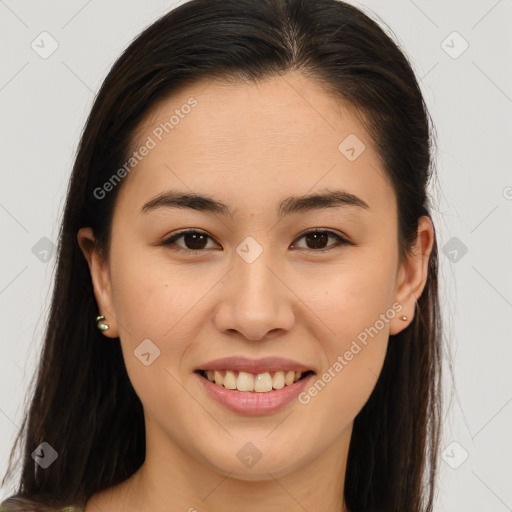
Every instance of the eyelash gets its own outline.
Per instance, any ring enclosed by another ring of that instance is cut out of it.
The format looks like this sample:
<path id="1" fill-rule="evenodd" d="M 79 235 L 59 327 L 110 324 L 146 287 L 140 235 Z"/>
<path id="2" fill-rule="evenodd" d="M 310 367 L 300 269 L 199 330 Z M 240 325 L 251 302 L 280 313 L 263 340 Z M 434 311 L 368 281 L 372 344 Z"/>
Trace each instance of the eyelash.
<path id="1" fill-rule="evenodd" d="M 304 237 L 311 234 L 328 234 L 329 237 L 334 237 L 338 242 L 324 249 L 300 249 L 310 253 L 326 252 L 334 248 L 345 245 L 353 245 L 353 243 L 335 232 L 328 230 L 312 229 L 314 230 L 307 231 L 301 234 L 296 240 L 299 240 Z M 161 245 L 166 246 L 175 246 L 170 248 L 177 251 L 191 253 L 196 253 L 200 254 L 204 253 L 207 249 L 202 249 L 196 250 L 179 247 L 174 243 L 179 239 L 183 237 L 184 235 L 193 233 L 203 235 L 210 239 L 213 239 L 207 233 L 193 229 L 189 229 L 181 231 L 162 241 Z"/>

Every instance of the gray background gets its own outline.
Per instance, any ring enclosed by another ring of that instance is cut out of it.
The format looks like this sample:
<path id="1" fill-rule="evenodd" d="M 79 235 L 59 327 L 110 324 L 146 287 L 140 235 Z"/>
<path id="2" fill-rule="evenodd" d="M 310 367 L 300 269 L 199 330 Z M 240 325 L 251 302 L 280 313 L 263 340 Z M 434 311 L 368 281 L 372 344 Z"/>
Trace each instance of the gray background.
<path id="1" fill-rule="evenodd" d="M 454 381 L 446 374 L 446 404 L 439 493 L 435 511 L 497 512 L 512 510 L 512 428 L 512 374 L 511 367 L 512 295 L 512 174 L 511 170 L 512 116 L 512 1 L 453 1 L 401 0 L 352 2 L 367 11 L 373 11 L 388 24 L 411 59 L 435 122 L 438 136 L 437 161 L 438 180 L 431 189 L 440 248 L 442 305 L 445 317 L 446 341 L 453 354 Z M 2 58 L 0 70 L 1 187 L 0 196 L 1 256 L 0 274 L 1 356 L 0 387 L 0 470 L 3 475 L 14 436 L 20 422 L 27 390 L 38 359 L 44 323 L 49 304 L 55 260 L 52 245 L 56 240 L 68 179 L 81 131 L 99 85 L 122 50 L 142 29 L 178 3 L 170 1 L 0 1 L 0 31 Z M 53 44 L 59 44 L 54 53 L 42 59 L 41 53 L 50 51 Z M 10 494 L 10 489 L 1 490 L 0 499 Z"/>

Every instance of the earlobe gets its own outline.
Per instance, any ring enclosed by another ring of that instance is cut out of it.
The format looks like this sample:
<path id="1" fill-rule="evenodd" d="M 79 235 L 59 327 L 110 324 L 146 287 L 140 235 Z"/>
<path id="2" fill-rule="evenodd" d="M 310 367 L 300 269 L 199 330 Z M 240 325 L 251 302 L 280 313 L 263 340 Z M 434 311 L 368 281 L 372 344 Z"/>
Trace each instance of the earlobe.
<path id="1" fill-rule="evenodd" d="M 415 243 L 400 270 L 396 293 L 395 297 L 395 301 L 401 304 L 402 308 L 400 312 L 390 323 L 390 334 L 394 335 L 399 333 L 411 323 L 415 316 L 417 306 L 417 301 L 422 294 L 428 277 L 428 269 L 430 256 L 432 252 L 435 239 L 435 232 L 431 219 L 426 216 L 421 216 L 418 222 L 417 237 Z M 408 317 L 406 321 L 400 319 L 404 316 Z"/>
<path id="2" fill-rule="evenodd" d="M 77 240 L 81 250 L 87 262 L 91 277 L 95 299 L 98 306 L 98 316 L 106 317 L 101 321 L 101 325 L 108 325 L 108 329 L 100 327 L 97 317 L 91 318 L 91 322 L 95 322 L 97 327 L 106 337 L 115 338 L 119 336 L 117 323 L 115 320 L 115 313 L 112 299 L 110 275 L 107 262 L 100 254 L 96 246 L 93 230 L 89 227 L 79 229 L 77 236 Z"/>

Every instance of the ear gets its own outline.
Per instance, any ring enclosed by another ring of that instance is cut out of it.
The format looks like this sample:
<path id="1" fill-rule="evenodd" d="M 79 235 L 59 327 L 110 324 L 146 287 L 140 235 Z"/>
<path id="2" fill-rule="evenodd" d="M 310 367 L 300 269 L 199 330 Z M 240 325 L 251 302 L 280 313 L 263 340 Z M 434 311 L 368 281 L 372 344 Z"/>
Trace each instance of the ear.
<path id="1" fill-rule="evenodd" d="M 97 249 L 93 232 L 90 226 L 79 230 L 77 236 L 78 243 L 85 258 L 88 264 L 91 276 L 95 298 L 98 305 L 98 315 L 105 315 L 104 323 L 109 324 L 109 329 L 101 333 L 110 338 L 117 338 L 119 335 L 118 326 L 115 317 L 115 312 L 112 299 L 112 292 L 109 268 L 107 261 L 102 257 Z"/>
<path id="2" fill-rule="evenodd" d="M 417 236 L 410 255 L 408 255 L 406 261 L 400 266 L 395 297 L 395 301 L 402 304 L 403 308 L 390 323 L 390 334 L 393 335 L 397 334 L 407 327 L 412 321 L 414 317 L 417 299 L 421 296 L 427 280 L 428 274 L 428 265 L 435 238 L 435 233 L 431 219 L 427 216 L 421 216 L 418 222 Z M 400 320 L 401 316 L 407 316 L 407 321 Z"/>

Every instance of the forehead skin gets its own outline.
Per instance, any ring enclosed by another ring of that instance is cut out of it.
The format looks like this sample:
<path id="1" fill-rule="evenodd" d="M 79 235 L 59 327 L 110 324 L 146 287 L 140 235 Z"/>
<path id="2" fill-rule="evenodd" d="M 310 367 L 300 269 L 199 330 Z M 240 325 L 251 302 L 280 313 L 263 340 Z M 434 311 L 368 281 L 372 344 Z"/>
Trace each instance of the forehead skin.
<path id="1" fill-rule="evenodd" d="M 207 193 L 228 204 L 235 211 L 234 224 L 247 214 L 272 224 L 276 222 L 275 208 L 284 196 L 312 193 L 331 188 L 341 188 L 356 195 L 369 204 L 370 210 L 358 212 L 356 217 L 390 222 L 389 228 L 396 230 L 396 203 L 394 193 L 371 139 L 354 109 L 343 100 L 330 96 L 320 84 L 298 73 L 290 73 L 283 76 L 269 78 L 260 83 L 228 82 L 217 80 L 202 80 L 189 86 L 153 107 L 136 131 L 132 146 L 135 151 L 151 137 L 156 146 L 124 178 L 114 214 L 137 222 L 142 204 L 165 189 L 178 188 L 184 192 Z M 356 160 L 350 161 L 337 147 L 352 133 L 365 144 L 365 149 Z M 182 112 L 177 124 L 169 129 L 169 118 L 180 108 Z M 185 115 L 182 108 L 193 97 L 198 103 Z M 350 217 L 353 212 L 346 210 L 342 215 Z M 167 122 L 167 134 L 161 124 Z M 155 134 L 159 129 L 161 141 Z"/>

